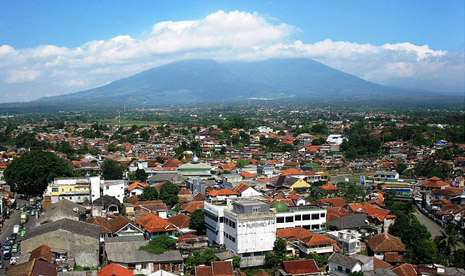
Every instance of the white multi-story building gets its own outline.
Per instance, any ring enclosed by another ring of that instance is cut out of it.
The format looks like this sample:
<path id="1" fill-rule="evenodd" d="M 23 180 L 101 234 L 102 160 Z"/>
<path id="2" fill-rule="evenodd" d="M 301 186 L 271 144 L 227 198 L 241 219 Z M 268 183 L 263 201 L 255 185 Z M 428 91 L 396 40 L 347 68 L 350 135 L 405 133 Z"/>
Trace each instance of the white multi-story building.
<path id="1" fill-rule="evenodd" d="M 270 209 L 270 205 L 266 202 L 255 199 L 245 199 L 238 198 L 234 199 L 229 199 L 227 203 L 223 205 L 206 202 L 204 207 L 205 213 L 205 220 L 209 241 L 218 244 L 224 244 L 226 248 L 241 257 L 241 267 L 259 266 L 264 264 L 265 258 L 265 254 L 273 249 L 273 245 L 276 238 L 276 217 L 274 212 Z"/>
<path id="2" fill-rule="evenodd" d="M 313 206 L 301 206 L 289 207 L 284 203 L 279 201 L 275 201 L 272 206 L 276 211 L 276 229 L 285 229 L 290 228 L 301 227 L 308 230 L 316 230 L 323 229 L 326 222 L 326 209 L 320 208 Z"/>
<path id="3" fill-rule="evenodd" d="M 102 194 L 114 197 L 122 203 L 123 203 L 123 199 L 125 195 L 125 184 L 124 180 L 105 180 L 107 181 L 102 181 Z"/>
<path id="4" fill-rule="evenodd" d="M 351 255 L 362 252 L 362 242 L 361 240 L 362 236 L 358 231 L 352 230 L 341 230 L 339 231 L 335 231 L 327 232 L 326 235 L 331 238 L 335 240 L 337 240 L 337 245 L 342 249 L 345 254 Z"/>

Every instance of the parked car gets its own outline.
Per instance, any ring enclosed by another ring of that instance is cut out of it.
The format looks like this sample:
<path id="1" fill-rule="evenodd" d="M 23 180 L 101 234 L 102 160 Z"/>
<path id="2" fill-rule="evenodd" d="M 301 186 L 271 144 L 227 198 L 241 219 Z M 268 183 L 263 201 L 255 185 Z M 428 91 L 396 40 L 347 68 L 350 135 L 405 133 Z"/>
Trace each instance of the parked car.
<path id="1" fill-rule="evenodd" d="M 15 265 L 17 262 L 17 258 L 15 257 L 11 257 L 10 260 L 10 265 Z"/>
<path id="2" fill-rule="evenodd" d="M 7 254 L 4 254 L 4 260 L 9 260 L 12 256 L 11 257 L 11 253 L 8 252 Z"/>
<path id="3" fill-rule="evenodd" d="M 4 248 L 3 251 L 4 256 L 7 256 L 5 255 L 9 254 L 11 258 L 11 247 L 8 246 Z"/>
<path id="4" fill-rule="evenodd" d="M 17 253 L 19 249 L 19 244 L 14 244 L 11 250 L 12 253 Z"/>
<path id="5" fill-rule="evenodd" d="M 0 259 L 0 268 L 1 270 L 4 266 L 3 260 L 2 262 Z"/>
<path id="6" fill-rule="evenodd" d="M 14 240 L 12 241 L 16 240 L 17 236 L 17 234 L 16 233 L 12 233 L 10 236 L 10 240 Z"/>

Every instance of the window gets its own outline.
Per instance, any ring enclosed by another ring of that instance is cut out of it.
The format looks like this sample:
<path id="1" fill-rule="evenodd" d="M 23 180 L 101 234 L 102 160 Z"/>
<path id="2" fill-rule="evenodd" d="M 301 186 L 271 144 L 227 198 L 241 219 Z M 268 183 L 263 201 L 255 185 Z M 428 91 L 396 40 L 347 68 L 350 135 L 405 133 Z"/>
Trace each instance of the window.
<path id="1" fill-rule="evenodd" d="M 251 255 L 251 253 L 243 253 L 242 256 L 245 257 L 250 257 Z"/>
<path id="2" fill-rule="evenodd" d="M 351 269 L 346 268 L 345 271 L 348 275 L 351 271 L 349 270 Z"/>
<path id="3" fill-rule="evenodd" d="M 327 215 L 324 213 L 322 213 L 320 214 L 321 218 L 323 218 Z"/>
<path id="4" fill-rule="evenodd" d="M 147 268 L 147 264 L 146 263 L 142 263 L 141 265 L 141 269 L 146 269 Z"/>
<path id="5" fill-rule="evenodd" d="M 312 220 L 318 220 L 319 218 L 319 214 L 318 213 L 316 214 L 312 214 Z"/>
<path id="6" fill-rule="evenodd" d="M 64 188 L 60 189 L 63 191 L 61 192 L 64 192 Z"/>
<path id="7" fill-rule="evenodd" d="M 72 197 L 69 197 L 70 200 L 72 200 Z"/>
<path id="8" fill-rule="evenodd" d="M 133 269 L 134 271 L 135 267 L 135 264 L 128 264 L 128 268 L 131 269 Z"/>
<path id="9" fill-rule="evenodd" d="M 302 216 L 300 215 L 296 215 L 295 217 L 295 221 L 301 221 L 302 220 Z"/>
<path id="10" fill-rule="evenodd" d="M 82 197 L 78 196 L 78 200 L 82 199 L 80 198 Z"/>
<path id="11" fill-rule="evenodd" d="M 277 223 L 284 223 L 284 217 L 278 217 L 277 219 Z"/>
<path id="12" fill-rule="evenodd" d="M 109 186 L 106 186 L 106 190 L 109 190 Z"/>
<path id="13" fill-rule="evenodd" d="M 58 192 L 60 190 L 57 188 L 52 188 L 52 192 Z"/>
<path id="14" fill-rule="evenodd" d="M 259 213 L 260 211 L 260 207 L 253 207 L 252 210 L 253 213 Z"/>
<path id="15" fill-rule="evenodd" d="M 286 217 L 286 222 L 293 222 L 294 217 Z"/>
<path id="16" fill-rule="evenodd" d="M 342 267 L 340 265 L 339 267 L 338 265 L 337 270 L 342 271 Z"/>
<path id="17" fill-rule="evenodd" d="M 220 223 L 224 223 L 224 217 L 220 217 Z"/>
<path id="18" fill-rule="evenodd" d="M 305 221 L 306 220 L 310 220 L 310 215 L 303 215 L 303 220 Z"/>

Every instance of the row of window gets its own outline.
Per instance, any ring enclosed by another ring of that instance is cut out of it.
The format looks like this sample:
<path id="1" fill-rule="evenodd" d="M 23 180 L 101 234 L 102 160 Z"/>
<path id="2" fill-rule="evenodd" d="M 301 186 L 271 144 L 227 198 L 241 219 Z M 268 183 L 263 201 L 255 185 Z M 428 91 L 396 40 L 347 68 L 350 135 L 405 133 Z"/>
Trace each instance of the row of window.
<path id="1" fill-rule="evenodd" d="M 224 218 L 224 222 L 229 226 L 235 229 L 236 228 L 236 224 L 235 222 L 228 219 L 229 218 Z"/>
<path id="2" fill-rule="evenodd" d="M 234 243 L 235 243 L 236 240 L 235 237 L 232 236 L 227 233 L 225 233 L 225 237 Z"/>
<path id="3" fill-rule="evenodd" d="M 299 215 L 284 217 L 277 217 L 277 223 L 291 222 L 298 221 L 318 220 L 321 218 L 319 217 L 323 218 L 325 217 L 325 213 L 317 213 L 315 214 Z"/>
<path id="4" fill-rule="evenodd" d="M 263 251 L 265 252 L 260 251 L 259 252 L 247 253 L 243 253 L 242 256 L 243 257 L 260 256 L 262 256 L 266 254 L 268 252 Z"/>

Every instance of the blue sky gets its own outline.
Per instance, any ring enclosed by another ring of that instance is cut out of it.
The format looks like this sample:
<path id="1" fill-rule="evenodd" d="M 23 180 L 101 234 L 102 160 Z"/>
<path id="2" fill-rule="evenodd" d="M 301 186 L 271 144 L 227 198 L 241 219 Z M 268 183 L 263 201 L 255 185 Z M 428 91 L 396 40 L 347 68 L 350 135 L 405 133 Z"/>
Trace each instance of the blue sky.
<path id="1" fill-rule="evenodd" d="M 463 55 L 465 44 L 465 1 L 358 1 L 184 1 L 45 1 L 0 0 L 0 93 L 8 95 L 3 101 L 25 101 L 40 97 L 72 92 L 101 85 L 157 65 L 184 58 L 207 57 L 220 60 L 236 59 L 241 60 L 264 59 L 270 57 L 310 57 L 335 68 L 381 84 L 417 89 L 459 93 L 463 92 Z M 211 41 L 218 34 L 241 37 L 252 37 L 248 41 L 228 41 L 228 37 L 218 37 L 218 41 Z M 160 27 L 156 32 L 153 28 L 156 24 Z M 204 40 L 195 41 L 203 35 Z"/>

